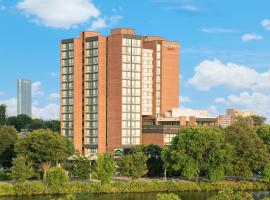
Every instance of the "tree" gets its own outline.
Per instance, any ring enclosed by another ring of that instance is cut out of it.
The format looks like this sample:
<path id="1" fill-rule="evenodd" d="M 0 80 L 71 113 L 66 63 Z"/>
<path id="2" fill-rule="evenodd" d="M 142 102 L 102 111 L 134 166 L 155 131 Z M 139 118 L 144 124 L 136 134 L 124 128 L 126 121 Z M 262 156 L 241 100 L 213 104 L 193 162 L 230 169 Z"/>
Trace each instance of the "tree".
<path id="1" fill-rule="evenodd" d="M 147 173 L 148 172 L 146 162 L 148 158 L 147 157 L 143 152 L 139 151 L 136 151 L 130 154 L 126 155 L 125 155 L 121 157 L 118 163 L 119 169 L 122 175 L 130 177 L 133 179 L 137 179 L 141 177 Z"/>
<path id="2" fill-rule="evenodd" d="M 270 126 L 268 125 L 261 125 L 263 126 L 258 126 L 256 130 L 256 131 L 258 135 L 261 139 L 265 145 L 267 145 L 268 150 L 270 153 Z"/>
<path id="3" fill-rule="evenodd" d="M 57 133 L 50 130 L 46 130 L 40 129 L 42 130 L 36 130 L 19 139 L 15 146 L 15 149 L 17 153 L 25 156 L 29 158 L 32 162 L 35 169 L 42 169 L 44 173 L 44 178 L 46 178 L 46 173 L 50 166 L 65 161 L 70 154 L 75 152 L 69 152 L 69 148 L 68 145 L 71 145 L 67 141 L 65 137 Z"/>
<path id="4" fill-rule="evenodd" d="M 226 128 L 225 131 L 226 140 L 229 144 L 233 145 L 236 153 L 233 162 L 233 175 L 242 177 L 247 178 L 252 177 L 253 174 L 258 172 L 267 163 L 269 159 L 269 155 L 267 147 L 259 137 L 256 132 L 255 127 L 251 124 L 249 119 L 243 119 L 238 121 L 232 125 Z"/>
<path id="5" fill-rule="evenodd" d="M 270 163 L 266 163 L 268 164 L 265 164 L 263 171 L 263 178 L 268 181 L 270 181 Z"/>
<path id="6" fill-rule="evenodd" d="M 162 149 L 157 145 L 152 144 L 147 146 L 144 149 L 144 153 L 149 157 L 147 161 L 147 167 L 148 171 L 147 175 L 151 177 L 155 177 L 156 176 L 160 177 L 162 175 L 163 171 L 163 164 L 164 164 L 162 160 L 161 159 L 161 151 Z"/>
<path id="7" fill-rule="evenodd" d="M 253 125 L 256 126 L 260 126 L 264 125 L 266 120 L 267 120 L 265 117 L 256 115 L 253 115 L 249 117 L 252 118 L 253 122 Z"/>
<path id="8" fill-rule="evenodd" d="M 91 170 L 90 160 L 82 156 L 79 156 L 78 154 L 78 158 L 73 161 L 70 172 L 72 177 L 73 177 L 85 180 L 89 179 L 89 177 Z"/>
<path id="9" fill-rule="evenodd" d="M 2 165 L 4 167 L 11 167 L 11 162 L 15 155 L 14 150 L 14 145 L 17 139 L 17 132 L 13 127 L 4 125 L 5 126 L 0 126 L 0 165 Z"/>
<path id="10" fill-rule="evenodd" d="M 6 123 L 6 105 L 2 104 L 0 106 L 0 125 L 5 125 Z"/>
<path id="11" fill-rule="evenodd" d="M 47 182 L 52 188 L 57 189 L 61 188 L 69 179 L 69 178 L 66 171 L 61 167 L 57 166 L 58 167 L 53 167 L 48 170 L 47 176 L 46 180 Z"/>
<path id="12" fill-rule="evenodd" d="M 15 117 L 9 117 L 7 120 L 7 124 L 15 127 L 17 131 L 21 131 L 23 129 L 28 129 L 28 126 L 32 123 L 32 119 L 29 116 L 22 114 Z"/>
<path id="13" fill-rule="evenodd" d="M 171 145 L 163 149 L 162 154 L 162 159 L 166 168 L 170 170 L 175 172 L 179 172 L 183 176 L 192 179 L 196 178 L 197 182 L 199 177 L 203 175 L 208 177 L 210 180 L 223 179 L 225 174 L 231 170 L 231 162 L 233 158 L 233 150 L 232 146 L 225 143 L 225 139 L 224 134 L 221 129 L 219 129 L 203 126 L 196 126 L 198 127 L 193 127 L 181 129 L 176 137 L 172 141 Z"/>
<path id="14" fill-rule="evenodd" d="M 116 170 L 116 164 L 112 155 L 107 153 L 103 153 L 105 154 L 99 154 L 95 164 L 94 171 L 94 175 L 100 180 L 102 185 L 106 184 L 110 184 L 112 177 Z"/>
<path id="15" fill-rule="evenodd" d="M 12 179 L 17 181 L 19 182 L 23 182 L 29 178 L 33 175 L 33 171 L 31 162 L 28 161 L 25 156 L 21 155 L 20 155 L 15 158 L 14 158 L 12 162 L 13 166 L 11 169 L 11 175 Z"/>

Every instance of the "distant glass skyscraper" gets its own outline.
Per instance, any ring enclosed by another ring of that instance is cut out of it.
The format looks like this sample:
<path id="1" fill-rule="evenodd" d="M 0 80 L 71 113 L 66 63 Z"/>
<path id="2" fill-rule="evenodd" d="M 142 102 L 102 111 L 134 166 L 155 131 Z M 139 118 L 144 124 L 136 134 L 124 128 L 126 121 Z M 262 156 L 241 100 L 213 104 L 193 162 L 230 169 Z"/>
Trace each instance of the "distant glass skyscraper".
<path id="1" fill-rule="evenodd" d="M 32 102 L 31 85 L 32 84 L 31 80 L 19 79 L 17 79 L 17 115 L 24 114 L 29 116 L 30 118 L 32 114 Z"/>

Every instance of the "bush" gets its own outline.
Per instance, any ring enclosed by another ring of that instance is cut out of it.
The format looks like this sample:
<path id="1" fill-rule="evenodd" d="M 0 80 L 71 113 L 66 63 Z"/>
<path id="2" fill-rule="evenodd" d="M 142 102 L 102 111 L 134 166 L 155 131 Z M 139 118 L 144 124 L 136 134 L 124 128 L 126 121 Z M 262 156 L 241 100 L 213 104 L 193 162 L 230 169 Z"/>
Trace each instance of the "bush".
<path id="1" fill-rule="evenodd" d="M 180 200 L 180 197 L 179 199 L 178 195 L 171 193 L 167 194 L 157 194 L 157 200 Z"/>
<path id="2" fill-rule="evenodd" d="M 50 186 L 54 189 L 58 189 L 62 187 L 69 179 L 66 171 L 61 167 L 53 167 L 49 169 L 47 175 L 46 180 L 49 185 Z"/>
<path id="3" fill-rule="evenodd" d="M 23 182 L 32 176 L 34 172 L 33 173 L 32 165 L 31 163 L 27 161 L 26 157 L 19 155 L 19 156 L 13 159 L 12 164 L 13 162 L 13 167 L 11 169 L 11 175 L 12 179 L 17 181 L 18 182 Z"/>
<path id="4" fill-rule="evenodd" d="M 112 179 L 112 177 L 116 170 L 116 165 L 113 156 L 110 154 L 106 153 L 104 154 L 99 154 L 97 159 L 96 162 L 94 169 L 94 176 L 98 178 L 101 182 L 102 185 L 106 184 L 110 184 Z"/>
<path id="5" fill-rule="evenodd" d="M 74 160 L 73 163 L 69 164 L 71 165 L 70 168 L 69 172 L 71 177 L 80 179 L 85 180 L 89 179 L 91 170 L 90 169 L 91 165 L 90 164 L 90 160 L 87 159 L 87 158 L 80 156 L 79 155 L 78 159 Z"/>

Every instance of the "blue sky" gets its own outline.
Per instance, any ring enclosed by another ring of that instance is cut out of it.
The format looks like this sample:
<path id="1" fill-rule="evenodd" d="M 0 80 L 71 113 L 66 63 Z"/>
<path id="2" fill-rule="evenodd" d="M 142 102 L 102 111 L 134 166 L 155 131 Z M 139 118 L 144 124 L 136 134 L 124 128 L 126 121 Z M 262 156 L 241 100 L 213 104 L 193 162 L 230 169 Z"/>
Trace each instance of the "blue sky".
<path id="1" fill-rule="evenodd" d="M 181 80 L 180 84 L 181 106 L 188 108 L 201 109 L 207 109 L 213 115 L 224 112 L 226 108 L 240 108 L 246 110 L 253 110 L 270 118 L 270 16 L 269 12 L 270 0 L 253 1 L 249 0 L 152 0 L 64 0 L 0 0 L 0 66 L 1 70 L 0 89 L 0 103 L 8 104 L 8 111 L 10 115 L 16 114 L 16 79 L 21 77 L 33 80 L 34 98 L 33 113 L 35 117 L 50 118 L 57 118 L 59 114 L 58 110 L 59 104 L 59 41 L 64 38 L 77 37 L 80 31 L 87 30 L 99 31 L 105 35 L 109 34 L 111 28 L 128 27 L 135 28 L 138 35 L 158 35 L 166 37 L 168 40 L 179 41 L 181 45 Z"/>

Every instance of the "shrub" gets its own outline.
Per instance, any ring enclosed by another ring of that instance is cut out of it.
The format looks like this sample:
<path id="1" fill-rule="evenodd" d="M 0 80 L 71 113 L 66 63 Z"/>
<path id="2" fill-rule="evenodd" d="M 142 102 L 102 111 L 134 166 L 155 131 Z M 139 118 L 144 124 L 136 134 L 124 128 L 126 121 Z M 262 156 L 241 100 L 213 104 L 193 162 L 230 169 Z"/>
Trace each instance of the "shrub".
<path id="1" fill-rule="evenodd" d="M 179 199 L 178 195 L 171 193 L 167 194 L 157 194 L 157 200 L 180 200 L 180 197 Z"/>
<path id="2" fill-rule="evenodd" d="M 66 171 L 61 167 L 53 167 L 48 170 L 46 181 L 52 188 L 57 189 L 61 188 L 69 179 Z"/>
<path id="3" fill-rule="evenodd" d="M 78 159 L 74 160 L 72 164 L 71 165 L 70 170 L 70 174 L 72 177 L 80 179 L 85 180 L 89 179 L 90 171 L 91 173 L 90 166 L 90 160 L 87 159 L 87 158 L 80 156 L 79 155 Z"/>
<path id="4" fill-rule="evenodd" d="M 32 164 L 31 163 L 27 161 L 26 157 L 19 155 L 19 156 L 13 159 L 12 164 L 13 162 L 13 167 L 11 169 L 11 175 L 12 179 L 17 181 L 18 182 L 23 182 L 32 176 L 33 174 Z"/>
<path id="5" fill-rule="evenodd" d="M 116 170 L 116 165 L 113 156 L 110 154 L 106 153 L 104 154 L 99 154 L 97 159 L 96 162 L 94 169 L 94 173 L 95 177 L 96 177 L 100 180 L 102 185 L 105 184 L 110 184 L 112 177 Z"/>

